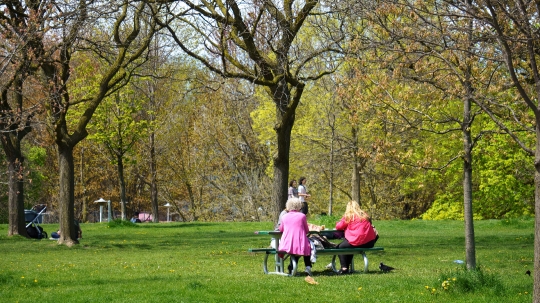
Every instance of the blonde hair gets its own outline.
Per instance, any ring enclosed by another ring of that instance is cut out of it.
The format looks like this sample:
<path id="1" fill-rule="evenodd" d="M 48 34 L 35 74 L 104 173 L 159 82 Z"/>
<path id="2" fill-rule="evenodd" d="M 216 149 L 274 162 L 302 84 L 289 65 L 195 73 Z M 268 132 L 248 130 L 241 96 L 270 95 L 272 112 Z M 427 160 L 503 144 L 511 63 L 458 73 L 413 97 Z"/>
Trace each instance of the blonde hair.
<path id="1" fill-rule="evenodd" d="M 302 201 L 298 198 L 294 197 L 287 200 L 286 205 L 287 212 L 288 211 L 294 210 L 299 211 L 302 207 Z"/>
<path id="2" fill-rule="evenodd" d="M 346 210 L 343 217 L 345 218 L 345 222 L 348 223 L 352 221 L 357 218 L 361 221 L 365 220 L 370 221 L 370 218 L 368 214 L 360 208 L 360 206 L 357 201 L 353 200 L 349 201 L 346 207 Z"/>

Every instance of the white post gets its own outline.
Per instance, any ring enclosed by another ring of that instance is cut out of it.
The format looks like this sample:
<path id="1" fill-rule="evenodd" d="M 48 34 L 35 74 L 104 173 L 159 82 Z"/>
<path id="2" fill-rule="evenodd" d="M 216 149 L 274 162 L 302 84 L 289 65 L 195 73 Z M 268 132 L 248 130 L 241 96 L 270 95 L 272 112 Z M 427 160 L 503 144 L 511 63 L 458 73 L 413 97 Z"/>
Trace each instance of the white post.
<path id="1" fill-rule="evenodd" d="M 108 222 L 111 222 L 112 221 L 111 206 L 111 201 L 109 200 L 107 201 L 108 207 Z"/>
<path id="2" fill-rule="evenodd" d="M 107 201 L 102 198 L 99 199 L 93 202 L 98 204 L 100 208 L 100 220 L 99 222 L 101 223 L 103 219 L 103 207 L 106 202 L 107 204 Z M 109 210 L 110 208 L 110 204 L 109 205 Z M 110 203 L 110 201 L 108 202 Z"/>
<path id="3" fill-rule="evenodd" d="M 167 202 L 167 203 L 163 206 L 167 208 L 167 222 L 170 222 L 170 207 L 172 206 L 171 204 Z"/>
<path id="4" fill-rule="evenodd" d="M 100 218 L 99 222 L 101 223 L 102 222 L 103 212 L 103 205 L 100 205 L 100 215 L 99 220 Z"/>

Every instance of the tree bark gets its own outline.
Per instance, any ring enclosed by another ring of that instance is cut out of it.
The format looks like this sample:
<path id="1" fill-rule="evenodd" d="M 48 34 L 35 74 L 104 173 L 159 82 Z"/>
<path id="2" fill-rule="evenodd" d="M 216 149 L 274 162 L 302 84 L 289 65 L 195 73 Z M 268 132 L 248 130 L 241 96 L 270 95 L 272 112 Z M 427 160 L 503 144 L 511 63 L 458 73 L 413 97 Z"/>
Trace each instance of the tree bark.
<path id="1" fill-rule="evenodd" d="M 117 158 L 118 164 L 117 166 L 119 179 L 120 192 L 121 214 L 121 218 L 122 220 L 126 220 L 126 209 L 125 205 L 126 199 L 126 190 L 124 176 L 123 156 L 119 154 L 117 154 Z"/>
<path id="2" fill-rule="evenodd" d="M 23 108 L 23 86 L 25 77 L 21 76 L 22 70 L 18 70 L 9 82 L 2 90 L 0 100 L 0 128 L 6 131 L 0 137 L 1 144 L 8 161 L 8 229 L 8 236 L 19 235 L 28 237 L 25 221 L 24 202 L 24 159 L 21 149 L 21 140 L 31 131 L 30 122 L 32 115 L 25 117 L 21 114 L 25 111 Z M 15 109 L 12 109 L 10 103 L 14 104 Z"/>
<path id="3" fill-rule="evenodd" d="M 467 97 L 464 102 L 464 112 L 463 135 L 464 152 L 463 161 L 463 183 L 464 205 L 465 240 L 466 262 L 467 269 L 472 270 L 476 269 L 475 241 L 472 200 L 472 142 L 470 129 L 471 109 L 471 100 Z"/>
<path id="4" fill-rule="evenodd" d="M 328 214 L 330 216 L 332 215 L 333 207 L 333 194 L 334 186 L 333 188 L 334 182 L 334 151 L 335 131 L 335 117 L 332 123 L 332 133 L 330 145 L 330 155 L 329 159 L 330 163 L 329 162 L 330 166 L 329 168 L 330 172 L 329 197 Z"/>
<path id="5" fill-rule="evenodd" d="M 59 172 L 59 194 L 60 224 L 60 237 L 58 241 L 59 244 L 64 244 L 70 246 L 80 243 L 77 241 L 78 235 L 74 222 L 74 178 L 75 180 L 74 171 L 73 147 L 67 144 L 62 144 L 58 142 L 58 150 Z"/>
<path id="6" fill-rule="evenodd" d="M 22 159 L 19 154 L 19 157 L 9 156 L 9 161 L 8 165 L 9 177 L 8 183 L 9 191 L 8 203 L 9 221 L 8 236 L 19 235 L 26 237 L 28 237 L 25 225 L 24 198 L 23 194 L 24 190 L 23 166 Z"/>
<path id="7" fill-rule="evenodd" d="M 81 147 L 81 151 L 80 170 L 81 178 L 80 183 L 81 181 L 82 201 L 82 208 L 81 212 L 82 216 L 81 221 L 86 223 L 87 219 L 88 210 L 87 208 L 88 200 L 86 194 L 86 187 L 84 177 L 84 147 Z"/>
<path id="8" fill-rule="evenodd" d="M 352 152 L 352 158 L 353 160 L 351 184 L 351 192 L 352 200 L 357 201 L 361 205 L 360 185 L 361 179 L 361 165 L 359 164 L 358 149 L 359 151 L 358 140 L 358 130 L 354 125 L 351 130 L 352 134 L 353 145 Z"/>
<path id="9" fill-rule="evenodd" d="M 152 131 L 150 135 L 150 178 L 151 196 L 151 200 L 153 220 L 151 220 L 155 223 L 159 223 L 158 200 L 157 172 L 157 163 L 155 149 L 155 133 Z"/>
<path id="10" fill-rule="evenodd" d="M 465 91 L 463 119 L 462 129 L 463 135 L 464 152 L 463 181 L 464 205 L 465 238 L 466 260 L 466 266 L 468 270 L 476 270 L 476 259 L 473 210 L 472 184 L 473 158 L 472 154 L 473 146 L 473 142 L 471 132 L 472 122 L 471 107 L 474 96 L 474 88 L 471 82 L 473 77 L 472 72 L 472 67 L 471 63 L 467 63 L 464 71 L 465 75 L 464 87 Z M 473 62 L 474 42 L 473 30 L 474 26 L 473 21 L 469 19 L 467 29 L 468 43 L 466 47 L 467 51 L 467 62 Z M 472 5 L 472 0 L 468 0 L 468 6 Z"/>
<path id="11" fill-rule="evenodd" d="M 275 208 L 273 211 L 275 218 L 279 218 L 279 213 L 284 209 L 288 196 L 287 190 L 288 186 L 289 164 L 290 140 L 294 119 L 291 123 L 287 123 L 282 120 L 281 126 L 276 129 L 277 141 L 277 151 L 273 157 L 274 166 L 274 174 L 273 197 Z M 281 115 L 278 110 L 278 122 Z"/>
<path id="12" fill-rule="evenodd" d="M 535 184 L 535 221 L 534 244 L 534 267 L 533 274 L 534 278 L 533 291 L 533 302 L 540 302 L 540 116 L 536 114 L 536 145 L 534 165 L 535 169 L 535 176 L 534 180 Z"/>

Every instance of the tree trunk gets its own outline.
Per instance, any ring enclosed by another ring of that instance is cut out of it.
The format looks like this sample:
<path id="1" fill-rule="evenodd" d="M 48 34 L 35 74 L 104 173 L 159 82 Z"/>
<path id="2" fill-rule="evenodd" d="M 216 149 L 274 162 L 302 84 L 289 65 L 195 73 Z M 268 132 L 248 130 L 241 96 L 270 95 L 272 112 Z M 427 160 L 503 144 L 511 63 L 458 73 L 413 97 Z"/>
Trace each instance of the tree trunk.
<path id="1" fill-rule="evenodd" d="M 16 75 L 11 86 L 7 86 L 2 89 L 0 101 L 0 111 L 1 117 L 0 128 L 7 131 L 0 136 L 1 143 L 8 162 L 8 221 L 9 225 L 8 230 L 8 236 L 19 235 L 28 237 L 26 230 L 24 206 L 24 177 L 23 164 L 24 160 L 21 149 L 21 140 L 30 132 L 29 121 L 24 119 L 21 113 L 23 113 L 23 85 L 24 79 Z M 17 105 L 15 109 L 12 109 L 11 104 Z"/>
<path id="2" fill-rule="evenodd" d="M 81 220 L 82 222 L 86 222 L 87 221 L 87 217 L 88 211 L 87 206 L 88 200 L 86 194 L 86 190 L 84 176 L 84 147 L 81 147 L 81 151 L 80 170 L 80 175 L 81 181 L 80 179 L 81 184 L 82 196 L 82 211 L 81 209 L 82 216 Z"/>
<path id="3" fill-rule="evenodd" d="M 333 124 L 332 126 L 332 133 L 330 145 L 330 155 L 329 159 L 330 163 L 330 169 L 329 167 L 330 173 L 329 196 L 328 215 L 330 216 L 332 215 L 333 205 L 333 194 L 334 174 L 334 149 L 335 133 L 335 129 Z"/>
<path id="4" fill-rule="evenodd" d="M 476 270 L 475 242 L 473 212 L 472 181 L 472 154 L 473 146 L 471 134 L 472 121 L 471 118 L 471 106 L 474 93 L 473 85 L 471 84 L 472 72 L 472 68 L 470 63 L 468 63 L 465 73 L 465 81 L 464 86 L 466 93 L 464 100 L 464 106 L 462 130 L 463 134 L 464 153 L 463 160 L 464 161 L 463 172 L 464 213 L 465 233 L 466 265 L 468 270 Z M 473 22 L 469 21 L 467 34 L 469 43 L 468 48 L 471 52 L 468 52 L 468 62 L 473 62 L 472 54 L 474 48 L 473 39 Z M 468 5 L 471 5 L 472 1 L 468 0 Z"/>
<path id="5" fill-rule="evenodd" d="M 471 101 L 470 96 L 472 96 L 472 89 L 470 85 L 466 84 L 467 95 L 464 99 L 464 117 L 462 126 L 464 150 L 463 163 L 463 183 L 464 205 L 465 240 L 466 260 L 466 265 L 468 270 L 472 270 L 476 269 L 475 242 L 473 217 L 472 196 L 472 153 L 471 124 Z"/>
<path id="6" fill-rule="evenodd" d="M 476 268 L 475 243 L 474 227 L 473 218 L 472 195 L 472 159 L 471 152 L 466 150 L 464 157 L 464 164 L 463 168 L 464 172 L 463 179 L 464 205 L 465 240 L 466 260 L 467 269 L 471 270 Z M 470 133 L 468 134 L 464 134 L 464 144 L 468 144 L 467 141 L 468 139 L 470 144 Z"/>
<path id="7" fill-rule="evenodd" d="M 117 155 L 118 167 L 117 165 L 119 179 L 120 193 L 121 213 L 121 218 L 122 220 L 126 220 L 126 209 L 125 205 L 126 199 L 126 192 L 124 176 L 123 158 L 121 155 Z"/>
<path id="8" fill-rule="evenodd" d="M 290 146 L 290 142 L 292 127 L 292 123 L 288 123 L 282 122 L 281 126 L 276 129 L 277 139 L 277 152 L 273 155 L 274 169 L 274 174 L 273 197 L 275 208 L 273 211 L 276 221 L 279 216 L 279 213 L 284 209 L 288 196 L 287 187 L 288 189 L 289 162 Z M 278 112 L 278 118 L 280 115 L 279 110 Z"/>
<path id="9" fill-rule="evenodd" d="M 79 243 L 77 239 L 79 234 L 75 228 L 74 219 L 74 169 L 73 148 L 66 144 L 57 144 L 58 148 L 59 168 L 59 196 L 60 222 L 60 237 L 58 241 L 59 244 L 66 244 L 68 247 Z"/>
<path id="10" fill-rule="evenodd" d="M 535 169 L 535 176 L 534 180 L 535 184 L 535 222 L 534 245 L 534 268 L 533 272 L 534 276 L 533 291 L 533 302 L 540 302 L 540 116 L 537 112 L 536 117 L 536 144 L 534 165 Z"/>
<path id="11" fill-rule="evenodd" d="M 8 185 L 9 189 L 8 205 L 9 219 L 9 223 L 8 236 L 19 235 L 26 237 L 28 237 L 26 230 L 24 206 L 24 199 L 23 192 L 24 192 L 23 171 L 22 173 L 23 165 L 21 157 L 17 157 L 9 156 L 9 161 L 8 165 L 9 175 Z"/>
<path id="12" fill-rule="evenodd" d="M 352 129 L 353 149 L 352 151 L 353 165 L 351 183 L 351 192 L 352 200 L 357 201 L 361 206 L 360 184 L 361 180 L 359 160 L 358 153 L 359 148 L 358 143 L 358 132 L 357 128 L 353 126 Z"/>
<path id="13" fill-rule="evenodd" d="M 159 223 L 158 200 L 157 174 L 157 164 L 155 152 L 155 133 L 152 131 L 150 135 L 150 170 L 151 178 L 150 182 L 151 190 L 151 200 L 153 220 L 154 223 Z"/>

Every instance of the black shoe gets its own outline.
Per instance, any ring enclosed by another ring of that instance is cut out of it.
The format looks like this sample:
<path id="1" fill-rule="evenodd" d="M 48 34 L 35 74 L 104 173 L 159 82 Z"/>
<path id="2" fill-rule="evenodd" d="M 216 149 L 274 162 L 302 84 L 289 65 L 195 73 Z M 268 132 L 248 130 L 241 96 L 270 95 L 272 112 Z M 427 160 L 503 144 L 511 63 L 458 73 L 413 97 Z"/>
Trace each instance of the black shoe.
<path id="1" fill-rule="evenodd" d="M 339 270 L 337 274 L 342 275 L 346 275 L 350 273 L 348 269 L 344 270 L 343 269 Z"/>

